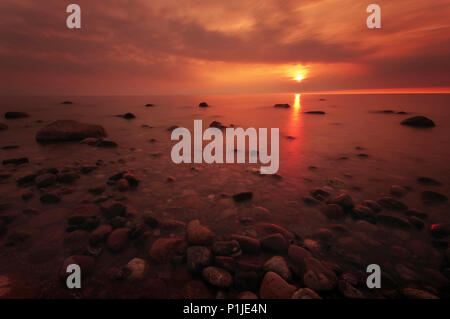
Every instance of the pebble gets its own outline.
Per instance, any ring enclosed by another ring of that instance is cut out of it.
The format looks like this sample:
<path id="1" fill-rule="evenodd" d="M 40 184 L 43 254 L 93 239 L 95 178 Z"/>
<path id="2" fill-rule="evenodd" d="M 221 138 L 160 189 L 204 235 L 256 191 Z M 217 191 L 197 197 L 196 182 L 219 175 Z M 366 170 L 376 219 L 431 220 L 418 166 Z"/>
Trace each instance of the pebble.
<path id="1" fill-rule="evenodd" d="M 377 221 L 381 224 L 391 227 L 396 228 L 403 229 L 405 230 L 410 229 L 411 224 L 409 223 L 407 219 L 403 217 L 393 213 L 384 212 L 386 213 L 381 213 L 377 215 Z"/>
<path id="2" fill-rule="evenodd" d="M 251 254 L 255 254 L 260 252 L 261 247 L 260 242 L 259 240 L 248 236 L 238 235 L 234 234 L 236 235 L 231 235 L 231 239 L 234 240 L 238 241 L 241 248 L 243 252 Z"/>
<path id="3" fill-rule="evenodd" d="M 212 246 L 213 253 L 217 256 L 229 256 L 236 257 L 242 254 L 241 249 L 238 241 L 236 240 L 231 240 L 229 241 L 215 241 L 213 247 Z"/>
<path id="4" fill-rule="evenodd" d="M 266 272 L 272 271 L 272 272 L 276 273 L 281 276 L 284 280 L 289 281 L 293 280 L 292 279 L 292 275 L 290 270 L 286 261 L 283 257 L 279 256 L 275 256 L 266 261 L 262 269 Z"/>
<path id="5" fill-rule="evenodd" d="M 123 250 L 127 246 L 128 242 L 128 237 L 130 230 L 127 228 L 120 228 L 113 231 L 112 231 L 108 237 L 106 242 L 107 246 L 111 251 L 115 252 L 119 252 Z"/>
<path id="6" fill-rule="evenodd" d="M 127 278 L 131 280 L 140 280 L 144 278 L 145 278 L 146 272 L 148 268 L 148 264 L 147 263 L 144 259 L 139 258 L 135 258 L 131 260 L 130 260 L 126 266 L 125 266 L 130 272 L 130 273 Z"/>
<path id="7" fill-rule="evenodd" d="M 206 227 L 205 227 L 201 225 L 199 220 L 194 220 L 190 222 L 189 222 L 186 227 L 187 239 L 188 242 L 193 245 L 210 245 L 213 243 L 215 236 L 213 232 Z"/>
<path id="8" fill-rule="evenodd" d="M 217 267 L 211 266 L 205 268 L 202 272 L 202 276 L 206 282 L 216 287 L 223 288 L 228 288 L 232 286 L 233 282 L 233 278 L 230 273 L 229 273 L 225 270 Z"/>
<path id="9" fill-rule="evenodd" d="M 40 201 L 45 204 L 55 204 L 60 202 L 61 200 L 61 198 L 57 195 L 53 193 L 45 193 L 47 194 L 43 194 L 40 198 Z"/>
<path id="10" fill-rule="evenodd" d="M 262 238 L 261 239 L 261 244 L 262 248 L 268 251 L 275 252 L 285 252 L 288 248 L 288 243 L 284 237 L 284 236 L 278 233 L 274 234 L 268 235 Z"/>
<path id="11" fill-rule="evenodd" d="M 345 211 L 351 210 L 354 206 L 353 200 L 352 199 L 350 195 L 343 193 L 342 193 L 333 198 L 329 201 L 329 204 L 336 204 L 340 206 Z"/>
<path id="12" fill-rule="evenodd" d="M 291 299 L 322 299 L 315 291 L 309 288 L 301 288 L 295 292 L 292 296 Z"/>
<path id="13" fill-rule="evenodd" d="M 315 291 L 328 291 L 334 289 L 337 283 L 337 278 L 334 272 L 325 266 L 318 260 L 312 257 L 307 257 L 304 259 L 305 267 L 305 273 L 303 277 L 303 281 L 306 286 L 311 289 Z"/>
<path id="14" fill-rule="evenodd" d="M 285 281 L 282 277 L 277 274 L 273 272 L 269 271 L 265 275 L 261 284 L 259 296 L 263 299 L 290 299 L 296 290 L 297 290 L 295 286 L 291 285 Z"/>
<path id="15" fill-rule="evenodd" d="M 182 248 L 184 243 L 181 238 L 159 238 L 153 243 L 149 252 L 151 259 L 156 262 L 161 263 L 167 263 L 173 257 L 179 253 Z"/>
<path id="16" fill-rule="evenodd" d="M 232 273 L 235 271 L 236 267 L 236 262 L 234 258 L 233 257 L 221 256 L 216 256 L 214 260 L 214 263 L 217 267 L 225 269 L 230 272 Z"/>
<path id="17" fill-rule="evenodd" d="M 345 280 L 339 280 L 338 284 L 338 288 L 341 293 L 347 298 L 352 299 L 360 299 L 364 298 L 364 297 L 363 293 L 352 285 L 352 284 Z"/>
<path id="18" fill-rule="evenodd" d="M 327 218 L 337 220 L 341 219 L 345 217 L 345 214 L 343 210 L 340 205 L 334 204 L 327 204 L 326 206 L 321 209 L 321 211 Z"/>
<path id="19" fill-rule="evenodd" d="M 391 197 L 384 197 L 377 200 L 377 202 L 379 205 L 388 209 L 397 210 L 407 210 L 408 208 L 404 203 L 398 200 Z"/>
<path id="20" fill-rule="evenodd" d="M 204 268 L 211 265 L 212 257 L 211 251 L 207 247 L 201 246 L 189 246 L 186 252 L 187 266 L 188 270 L 195 273 L 201 272 Z"/>

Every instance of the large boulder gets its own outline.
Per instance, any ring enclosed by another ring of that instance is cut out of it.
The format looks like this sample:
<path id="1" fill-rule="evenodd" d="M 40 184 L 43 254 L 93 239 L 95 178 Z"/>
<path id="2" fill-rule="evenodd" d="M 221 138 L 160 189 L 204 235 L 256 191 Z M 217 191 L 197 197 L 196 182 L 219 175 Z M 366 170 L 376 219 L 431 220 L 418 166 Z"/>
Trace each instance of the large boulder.
<path id="1" fill-rule="evenodd" d="M 87 138 L 98 138 L 105 137 L 106 133 L 103 127 L 99 125 L 88 124 L 75 121 L 71 120 L 58 120 L 47 125 L 37 132 L 36 136 L 36 140 L 41 143 L 51 143 L 73 141 L 79 141 L 83 140 Z"/>

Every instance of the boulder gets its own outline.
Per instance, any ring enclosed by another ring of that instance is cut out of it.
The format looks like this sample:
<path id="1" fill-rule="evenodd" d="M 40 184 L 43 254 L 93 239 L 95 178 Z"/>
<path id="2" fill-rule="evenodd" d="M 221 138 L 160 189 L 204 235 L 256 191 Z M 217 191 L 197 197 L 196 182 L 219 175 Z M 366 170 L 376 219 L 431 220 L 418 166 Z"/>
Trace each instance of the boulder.
<path id="1" fill-rule="evenodd" d="M 40 143 L 55 143 L 59 142 L 80 141 L 87 138 L 98 138 L 105 137 L 106 133 L 103 127 L 99 125 L 86 124 L 72 120 L 60 120 L 51 123 L 39 130 L 36 135 L 36 140 Z"/>

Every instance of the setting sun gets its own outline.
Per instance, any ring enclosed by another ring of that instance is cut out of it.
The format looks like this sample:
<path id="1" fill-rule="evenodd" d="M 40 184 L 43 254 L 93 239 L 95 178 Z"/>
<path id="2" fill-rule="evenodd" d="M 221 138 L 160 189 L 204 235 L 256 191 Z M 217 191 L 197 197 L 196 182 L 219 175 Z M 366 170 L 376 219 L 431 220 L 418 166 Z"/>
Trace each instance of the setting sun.
<path id="1" fill-rule="evenodd" d="M 295 78 L 299 83 L 301 81 L 305 78 L 300 74 L 298 74 Z"/>

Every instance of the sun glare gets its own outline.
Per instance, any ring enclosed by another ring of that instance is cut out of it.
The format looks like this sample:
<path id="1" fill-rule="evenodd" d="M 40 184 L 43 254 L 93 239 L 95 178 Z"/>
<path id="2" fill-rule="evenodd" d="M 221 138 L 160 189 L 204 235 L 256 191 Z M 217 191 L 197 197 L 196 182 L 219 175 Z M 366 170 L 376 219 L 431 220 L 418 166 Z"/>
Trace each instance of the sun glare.
<path id="1" fill-rule="evenodd" d="M 296 74 L 295 80 L 299 82 L 303 80 L 304 79 L 303 75 L 299 74 L 297 76 Z"/>

